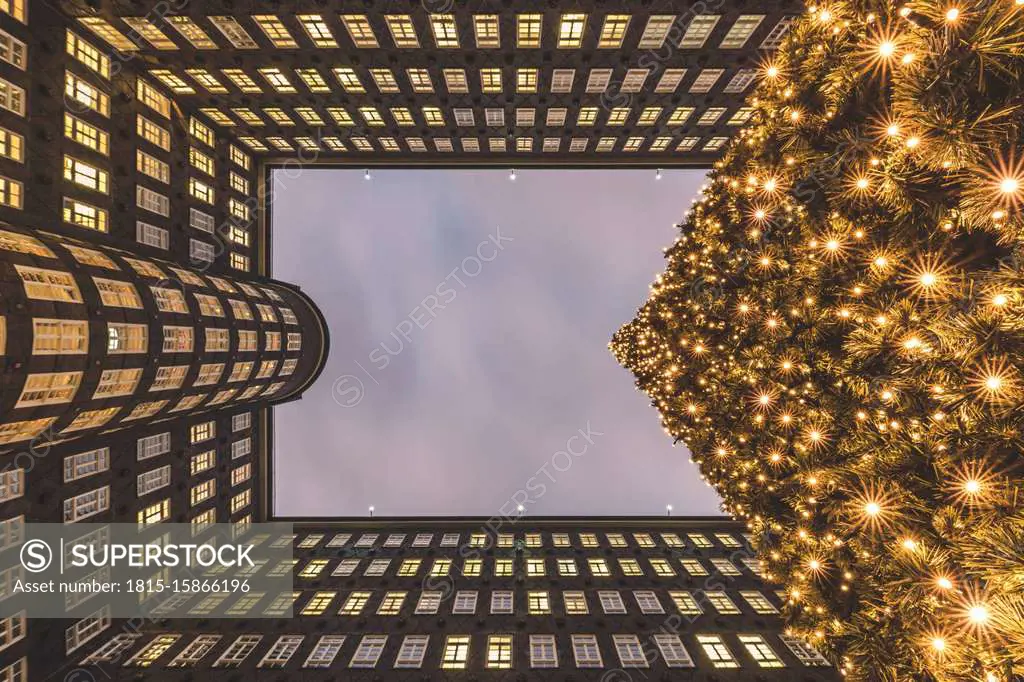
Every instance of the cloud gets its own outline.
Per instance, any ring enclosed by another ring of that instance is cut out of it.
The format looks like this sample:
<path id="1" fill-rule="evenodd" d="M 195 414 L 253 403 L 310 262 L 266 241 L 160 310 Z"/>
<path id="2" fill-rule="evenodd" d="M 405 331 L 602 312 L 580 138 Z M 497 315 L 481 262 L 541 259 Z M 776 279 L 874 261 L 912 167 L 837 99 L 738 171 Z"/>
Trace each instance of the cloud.
<path id="1" fill-rule="evenodd" d="M 698 171 L 667 171 L 657 183 L 649 171 L 522 171 L 514 184 L 500 171 L 378 171 L 368 183 L 357 170 L 309 170 L 278 192 L 275 203 L 274 277 L 299 284 L 321 306 L 331 328 L 331 357 L 321 378 L 300 401 L 275 409 L 276 512 L 287 515 L 362 515 L 371 503 L 384 515 L 491 515 L 539 475 L 547 485 L 542 496 L 533 491 L 526 510 L 532 515 L 661 513 L 670 502 L 678 514 L 717 514 L 718 499 L 700 480 L 683 447 L 673 448 L 659 427 L 658 416 L 606 348 L 612 333 L 643 303 L 649 283 L 662 268 L 661 249 L 676 236 L 672 227 L 704 178 Z M 358 377 L 366 390 L 359 404 L 344 409 L 332 398 L 332 382 L 344 375 Z M 560 461 L 569 439 L 589 424 L 598 433 L 584 454 Z"/>

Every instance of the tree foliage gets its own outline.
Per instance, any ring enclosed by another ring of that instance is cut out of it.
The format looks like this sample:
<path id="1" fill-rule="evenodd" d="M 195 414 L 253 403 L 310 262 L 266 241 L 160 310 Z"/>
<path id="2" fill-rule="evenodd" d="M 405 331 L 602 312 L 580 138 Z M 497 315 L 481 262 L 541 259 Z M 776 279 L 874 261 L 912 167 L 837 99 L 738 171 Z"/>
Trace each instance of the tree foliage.
<path id="1" fill-rule="evenodd" d="M 649 300 L 613 338 L 612 351 L 651 398 L 669 435 L 688 446 L 693 460 L 720 494 L 726 511 L 747 520 L 769 571 L 790 593 L 785 615 L 792 628 L 829 652 L 851 680 L 1007 680 L 1024 673 L 1024 255 L 1024 0 L 889 3 L 858 0 L 811 8 L 761 74 L 752 102 L 753 116 L 723 155 L 666 253 L 667 267 L 652 286 Z"/>

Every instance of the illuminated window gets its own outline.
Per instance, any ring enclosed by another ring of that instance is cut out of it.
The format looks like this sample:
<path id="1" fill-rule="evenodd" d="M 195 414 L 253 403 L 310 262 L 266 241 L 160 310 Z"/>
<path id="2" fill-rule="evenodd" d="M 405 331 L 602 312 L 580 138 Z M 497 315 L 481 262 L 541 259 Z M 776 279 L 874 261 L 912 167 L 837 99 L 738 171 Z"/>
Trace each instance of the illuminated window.
<path id="1" fill-rule="evenodd" d="M 109 79 L 110 75 L 110 57 L 69 30 L 66 33 L 66 53 L 74 58 L 96 73 L 104 78 Z"/>
<path id="2" fill-rule="evenodd" d="M 736 20 L 718 47 L 724 49 L 738 49 L 743 47 L 753 33 L 760 26 L 766 15 L 756 14 L 742 14 Z"/>
<path id="3" fill-rule="evenodd" d="M 715 124 L 725 112 L 727 108 L 721 107 L 710 107 L 702 113 L 697 122 L 697 126 L 710 126 Z"/>
<path id="4" fill-rule="evenodd" d="M 109 354 L 143 353 L 147 351 L 148 345 L 148 327 L 143 324 L 107 323 L 107 350 Z"/>
<path id="5" fill-rule="evenodd" d="M 371 595 L 371 592 L 361 591 L 353 591 L 348 596 L 342 605 L 339 611 L 339 615 L 359 615 L 365 607 Z"/>
<path id="6" fill-rule="evenodd" d="M 459 48 L 459 43 L 458 34 L 454 16 L 450 14 L 430 14 L 430 23 L 435 42 L 437 48 L 441 49 L 448 48 Z"/>
<path id="7" fill-rule="evenodd" d="M 524 93 L 532 93 L 537 92 L 538 86 L 538 70 L 534 68 L 519 68 L 516 70 L 517 84 L 517 92 Z"/>
<path id="8" fill-rule="evenodd" d="M 375 107 L 369 106 L 359 107 L 358 111 L 363 117 L 369 126 L 382 126 L 386 125 L 383 118 Z"/>
<path id="9" fill-rule="evenodd" d="M 494 574 L 497 577 L 506 577 L 511 576 L 515 573 L 512 559 L 495 559 Z"/>
<path id="10" fill-rule="evenodd" d="M 337 67 L 332 70 L 335 76 L 346 92 L 362 94 L 366 92 L 365 88 L 352 68 L 348 67 Z"/>
<path id="11" fill-rule="evenodd" d="M 637 47 L 642 50 L 651 49 L 659 49 L 661 48 L 668 33 L 671 29 L 676 17 L 673 15 L 652 15 L 648 20 Z"/>
<path id="12" fill-rule="evenodd" d="M 73 276 L 65 272 L 19 265 L 14 265 L 25 286 L 26 297 L 38 300 L 46 300 L 66 302 L 82 303 L 83 299 Z"/>
<path id="13" fill-rule="evenodd" d="M 443 75 L 446 83 L 446 87 L 450 93 L 469 93 L 468 82 L 466 78 L 466 73 L 464 69 L 447 68 L 443 70 Z"/>
<path id="14" fill-rule="evenodd" d="M 500 48 L 500 35 L 498 15 L 492 14 L 475 14 L 473 18 L 474 22 L 474 34 L 477 49 L 496 48 Z"/>
<path id="15" fill-rule="evenodd" d="M 640 576 L 644 574 L 638 560 L 632 559 L 620 558 L 618 561 L 622 573 L 627 576 Z"/>
<path id="16" fill-rule="evenodd" d="M 720 613 L 724 615 L 733 615 L 741 613 L 740 610 L 732 601 L 724 591 L 706 591 L 705 596 L 710 604 Z"/>
<path id="17" fill-rule="evenodd" d="M 319 48 L 335 48 L 338 46 L 329 27 L 320 14 L 297 14 L 295 17 L 303 28 L 315 46 Z"/>
<path id="18" fill-rule="evenodd" d="M 694 108 L 690 107 L 676 107 L 672 112 L 667 123 L 668 126 L 681 126 L 687 121 L 694 112 Z"/>
<path id="19" fill-rule="evenodd" d="M 393 40 L 396 47 L 401 48 L 418 48 L 420 46 L 416 32 L 410 16 L 408 15 L 395 15 L 387 14 L 385 19 Z"/>
<path id="20" fill-rule="evenodd" d="M 487 655 L 485 667 L 488 669 L 510 669 L 512 666 L 512 653 L 513 635 L 489 635 L 487 643 Z"/>
<path id="21" fill-rule="evenodd" d="M 189 178 L 189 194 L 196 199 L 210 204 L 214 204 L 214 192 L 213 187 L 195 178 Z"/>
<path id="22" fill-rule="evenodd" d="M 709 634 L 697 634 L 697 641 L 700 646 L 715 668 L 739 668 L 739 664 L 725 644 L 721 636 Z"/>
<path id="23" fill-rule="evenodd" d="M 80 17 L 79 21 L 97 35 L 109 43 L 118 50 L 131 52 L 139 48 L 121 32 L 104 19 L 94 16 L 88 17 Z M 20 5 L 23 0 L 13 0 L 15 4 Z M 11 2 L 11 0 L 3 0 L 5 4 Z"/>
<path id="24" fill-rule="evenodd" d="M 610 14 L 605 16 L 599 37 L 597 47 L 600 49 L 617 49 L 621 47 L 631 19 L 630 15 L 622 14 Z"/>
<path id="25" fill-rule="evenodd" d="M 33 338 L 32 355 L 40 355 L 86 354 L 88 348 L 88 322 L 84 321 L 33 318 Z"/>
<path id="26" fill-rule="evenodd" d="M 465 669 L 467 662 L 470 643 L 470 637 L 467 635 L 447 635 L 442 655 L 441 664 L 441 669 Z"/>
<path id="27" fill-rule="evenodd" d="M 189 122 L 189 134 L 195 139 L 209 147 L 213 147 L 215 143 L 215 138 L 213 130 L 194 117 L 190 117 Z"/>
<path id="28" fill-rule="evenodd" d="M 252 15 L 252 18 L 263 31 L 275 48 L 284 49 L 298 48 L 297 44 L 286 27 L 275 15 L 265 14 Z"/>
<path id="29" fill-rule="evenodd" d="M 723 575 L 730 576 L 736 576 L 741 574 L 741 571 L 727 559 L 723 558 L 712 558 L 711 562 L 715 569 Z"/>
<path id="30" fill-rule="evenodd" d="M 4 128 L 0 127 L 0 155 L 9 159 L 19 162 L 24 161 L 24 138 L 19 134 Z"/>
<path id="31" fill-rule="evenodd" d="M 571 636 L 572 645 L 575 661 L 578 668 L 599 668 L 603 667 L 603 663 L 596 635 L 583 635 L 577 634 Z"/>
<path id="32" fill-rule="evenodd" d="M 64 178 L 87 189 L 91 189 L 105 195 L 109 190 L 110 177 L 109 173 L 77 159 L 66 155 L 63 159 L 65 166 Z"/>
<path id="33" fill-rule="evenodd" d="M 278 93 L 296 93 L 297 89 L 290 82 L 281 69 L 274 67 L 258 68 L 258 71 Z"/>
<path id="34" fill-rule="evenodd" d="M 211 93 L 218 94 L 226 94 L 228 90 L 217 78 L 204 69 L 194 68 L 189 68 L 184 71 L 201 86 Z"/>
<path id="35" fill-rule="evenodd" d="M 613 126 L 619 126 L 624 125 L 629 115 L 630 111 L 629 107 L 615 107 L 610 110 L 606 125 Z"/>
<path id="36" fill-rule="evenodd" d="M 516 44 L 517 48 L 539 48 L 541 44 L 542 22 L 543 14 L 517 14 L 516 19 L 516 33 L 517 39 Z"/>
<path id="37" fill-rule="evenodd" d="M 70 72 L 65 72 L 65 96 L 87 108 L 103 116 L 109 116 L 109 95 Z M 20 115 L 24 115 L 24 90 L 0 78 L 0 106 Z"/>
<path id="38" fill-rule="evenodd" d="M 21 22 L 25 23 L 25 9 L 24 0 L 0 0 L 0 11 L 6 13 Z M 28 679 L 23 675 L 19 678 L 5 678 L 12 682 L 17 682 L 21 680 Z"/>
<path id="39" fill-rule="evenodd" d="M 566 615 L 589 615 L 589 610 L 584 591 L 567 591 L 562 593 Z"/>
<path id="40" fill-rule="evenodd" d="M 144 139 L 166 151 L 170 151 L 170 132 L 166 129 L 160 126 L 143 116 L 138 114 L 137 119 L 137 134 Z"/>
<path id="41" fill-rule="evenodd" d="M 139 172 L 165 184 L 170 182 L 170 168 L 168 164 L 152 156 L 141 150 L 136 150 L 136 167 Z"/>
<path id="42" fill-rule="evenodd" d="M 553 533 L 551 537 L 552 537 L 552 543 L 554 547 L 560 547 L 562 548 L 571 546 L 571 542 L 568 534 L 562 533 Z"/>
<path id="43" fill-rule="evenodd" d="M 23 201 L 23 186 L 21 182 L 6 177 L 0 176 L 0 204 L 13 208 L 21 209 Z"/>
<path id="44" fill-rule="evenodd" d="M 177 50 L 178 46 L 162 31 L 146 18 L 140 17 L 122 17 L 123 21 L 132 28 L 133 32 L 145 40 L 157 50 Z"/>
<path id="45" fill-rule="evenodd" d="M 592 558 L 587 560 L 591 574 L 596 577 L 606 577 L 610 575 L 610 571 L 605 560 L 600 558 Z"/>
<path id="46" fill-rule="evenodd" d="M 340 17 L 354 45 L 359 48 L 375 48 L 380 47 L 371 26 L 365 14 L 341 14 Z"/>
<path id="47" fill-rule="evenodd" d="M 546 591 L 530 591 L 527 595 L 528 612 L 532 615 L 543 615 L 551 613 L 551 607 L 549 593 Z"/>
<path id="48" fill-rule="evenodd" d="M 194 47 L 201 50 L 212 50 L 218 47 L 202 29 L 189 17 L 180 15 L 170 15 L 163 18 L 174 28 Z"/>
<path id="49" fill-rule="evenodd" d="M 59 373 L 49 373 L 29 374 L 26 379 L 20 396 L 14 407 L 19 408 L 58 404 L 70 402 L 76 393 L 81 382 L 83 372 L 63 372 Z"/>
<path id="50" fill-rule="evenodd" d="M 685 49 L 698 49 L 703 47 L 709 35 L 720 19 L 720 15 L 696 15 L 690 22 L 678 46 Z"/>
<path id="51" fill-rule="evenodd" d="M 142 369 L 117 369 L 113 370 L 104 370 L 101 375 L 92 399 L 97 399 L 127 395 L 134 393 L 142 374 Z"/>
<path id="52" fill-rule="evenodd" d="M 153 69 L 148 72 L 173 92 L 177 94 L 195 94 L 195 89 L 191 86 L 181 77 L 167 69 Z"/>
<path id="53" fill-rule="evenodd" d="M 578 575 L 578 570 L 576 562 L 574 559 L 559 558 L 557 561 L 559 575 L 566 576 L 574 576 Z"/>
<path id="54" fill-rule="evenodd" d="M 240 69 L 235 69 L 222 69 L 222 73 L 238 87 L 243 92 L 249 94 L 255 94 L 262 93 L 262 89 L 259 86 L 250 76 Z"/>

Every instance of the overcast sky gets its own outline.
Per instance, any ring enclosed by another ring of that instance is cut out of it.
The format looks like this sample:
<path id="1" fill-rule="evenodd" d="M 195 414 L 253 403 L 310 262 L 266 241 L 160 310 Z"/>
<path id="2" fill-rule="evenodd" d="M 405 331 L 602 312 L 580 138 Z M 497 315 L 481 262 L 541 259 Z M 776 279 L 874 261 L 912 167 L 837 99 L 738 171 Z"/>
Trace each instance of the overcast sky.
<path id="1" fill-rule="evenodd" d="M 330 355 L 325 372 L 301 400 L 275 409 L 275 513 L 282 515 L 360 516 L 373 504 L 377 515 L 509 515 L 521 503 L 529 515 L 599 515 L 664 514 L 669 503 L 677 514 L 718 514 L 718 497 L 700 479 L 683 446 L 672 447 L 646 397 L 634 390 L 632 376 L 616 363 L 606 344 L 646 298 L 649 282 L 663 269 L 662 250 L 675 236 L 673 228 L 704 178 L 701 171 L 665 171 L 657 182 L 653 170 L 521 170 L 513 183 L 505 170 L 377 170 L 368 182 L 360 170 L 307 169 L 294 178 L 277 171 L 273 221 L 274 277 L 300 285 L 320 306 L 330 326 Z"/>

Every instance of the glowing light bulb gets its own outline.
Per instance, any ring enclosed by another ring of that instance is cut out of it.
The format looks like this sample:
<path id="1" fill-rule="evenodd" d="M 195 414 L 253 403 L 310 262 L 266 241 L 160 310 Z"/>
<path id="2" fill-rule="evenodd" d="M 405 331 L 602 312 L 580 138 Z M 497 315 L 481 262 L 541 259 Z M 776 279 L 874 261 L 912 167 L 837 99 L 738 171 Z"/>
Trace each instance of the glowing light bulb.
<path id="1" fill-rule="evenodd" d="M 1020 183 L 1017 178 L 1012 177 L 1008 177 L 1001 180 L 999 185 L 1001 193 L 1008 194 L 1014 194 L 1018 192 L 1020 188 Z"/>
<path id="2" fill-rule="evenodd" d="M 891 57 L 895 53 L 896 47 L 895 43 L 889 40 L 885 40 L 879 44 L 878 49 L 880 55 L 886 58 Z"/>
<path id="3" fill-rule="evenodd" d="M 864 512 L 870 516 L 874 517 L 881 513 L 881 509 L 880 505 L 876 502 L 868 502 L 864 507 Z"/>
<path id="4" fill-rule="evenodd" d="M 937 579 L 936 583 L 938 587 L 945 590 L 953 588 L 953 583 L 948 577 L 942 576 Z"/>
<path id="5" fill-rule="evenodd" d="M 856 187 L 861 190 L 865 189 L 869 186 L 869 182 L 867 178 L 858 178 L 856 181 Z"/>
<path id="6" fill-rule="evenodd" d="M 932 648 L 939 652 L 944 651 L 946 647 L 946 643 L 944 639 L 940 637 L 935 637 L 937 638 L 932 639 L 931 644 Z"/>
<path id="7" fill-rule="evenodd" d="M 926 272 L 921 275 L 919 279 L 921 286 L 926 288 L 934 286 L 937 282 L 937 278 L 936 274 L 930 272 Z"/>
<path id="8" fill-rule="evenodd" d="M 892 124 L 887 127 L 886 131 L 887 135 L 891 136 L 895 136 L 899 134 L 899 126 L 896 124 Z"/>
<path id="9" fill-rule="evenodd" d="M 830 251 L 835 251 L 839 249 L 840 245 L 838 241 L 834 239 L 831 239 L 826 242 L 826 248 Z"/>
<path id="10" fill-rule="evenodd" d="M 956 22 L 958 19 L 960 14 L 960 10 L 954 7 L 946 10 L 945 17 L 946 21 L 951 22 Z"/>
<path id="11" fill-rule="evenodd" d="M 991 391 L 999 391 L 1002 386 L 1002 380 L 1000 376 L 994 375 L 990 375 L 986 377 L 984 382 L 985 388 Z"/>
<path id="12" fill-rule="evenodd" d="M 516 169 L 511 169 L 509 176 L 509 180 L 511 181 L 515 181 L 517 177 L 515 170 Z"/>
<path id="13" fill-rule="evenodd" d="M 996 294 L 992 299 L 992 305 L 997 307 L 1001 307 L 1007 304 L 1008 300 L 1006 296 L 1002 294 Z"/>
<path id="14" fill-rule="evenodd" d="M 975 479 L 968 479 L 964 484 L 964 491 L 969 494 L 974 495 L 980 492 L 981 488 L 981 482 Z"/>
<path id="15" fill-rule="evenodd" d="M 968 617 L 971 622 L 978 625 L 984 624 L 989 618 L 989 610 L 983 605 L 975 605 L 970 608 L 968 612 Z"/>
<path id="16" fill-rule="evenodd" d="M 772 65 L 766 69 L 766 75 L 770 78 L 775 79 L 779 74 L 779 70 L 776 66 Z"/>
<path id="17" fill-rule="evenodd" d="M 908 148 L 912 149 L 916 147 L 920 144 L 920 138 L 915 136 L 907 139 L 906 143 L 905 143 Z"/>

